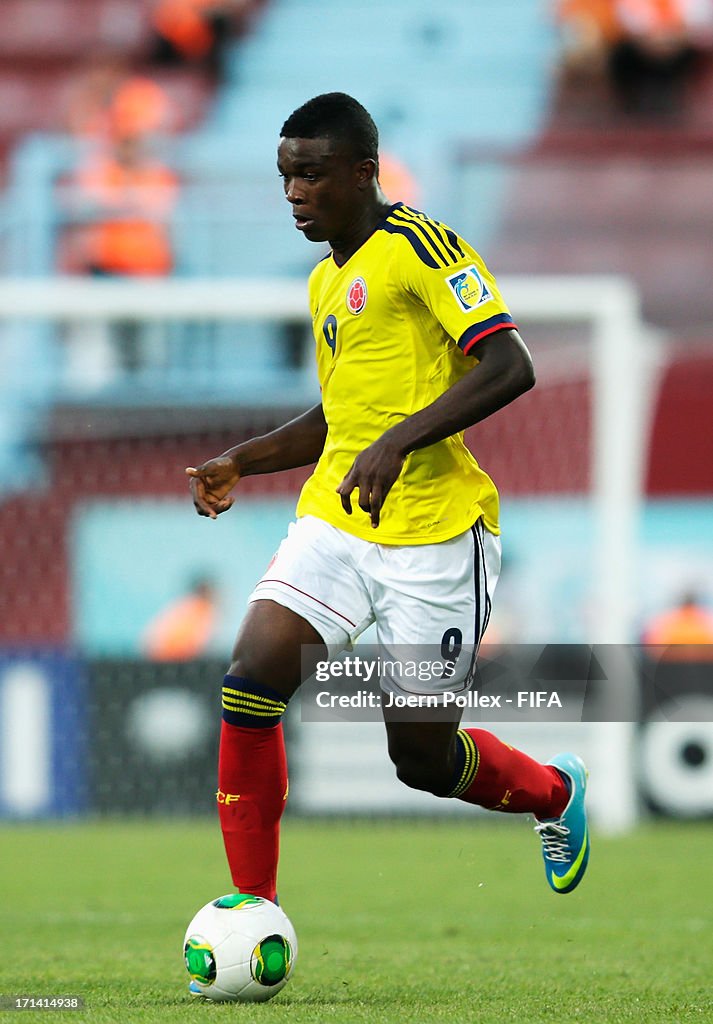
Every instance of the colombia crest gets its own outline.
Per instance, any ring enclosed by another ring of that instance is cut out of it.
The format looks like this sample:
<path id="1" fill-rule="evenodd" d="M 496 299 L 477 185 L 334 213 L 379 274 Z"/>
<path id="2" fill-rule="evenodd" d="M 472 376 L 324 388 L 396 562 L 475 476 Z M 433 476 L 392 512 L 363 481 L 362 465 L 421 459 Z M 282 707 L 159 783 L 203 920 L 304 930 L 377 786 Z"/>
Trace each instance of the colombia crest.
<path id="1" fill-rule="evenodd" d="M 350 313 L 356 315 L 362 312 L 365 307 L 367 299 L 367 287 L 363 277 L 357 277 L 351 283 L 347 291 L 346 302 L 347 307 Z"/>

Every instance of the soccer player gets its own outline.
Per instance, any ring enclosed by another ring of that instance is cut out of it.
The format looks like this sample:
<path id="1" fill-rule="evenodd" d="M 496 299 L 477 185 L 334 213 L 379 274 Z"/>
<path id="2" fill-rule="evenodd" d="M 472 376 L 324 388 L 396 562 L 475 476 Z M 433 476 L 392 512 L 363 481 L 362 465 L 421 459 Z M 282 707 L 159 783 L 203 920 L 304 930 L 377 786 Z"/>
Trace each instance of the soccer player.
<path id="1" fill-rule="evenodd" d="M 277 166 L 295 226 L 309 241 L 330 243 L 331 251 L 310 274 L 309 290 L 322 402 L 264 437 L 255 437 L 187 472 L 198 515 L 214 518 L 231 508 L 233 488 L 243 476 L 317 464 L 300 495 L 296 520 L 251 597 L 224 683 L 217 800 L 225 846 L 234 884 L 241 890 L 275 900 L 280 822 L 288 787 L 281 717 L 302 680 L 301 649 L 308 644 L 324 658 L 345 649 L 374 621 L 379 643 L 389 650 L 424 644 L 473 652 L 453 678 L 433 681 L 430 693 L 467 687 L 501 564 L 497 490 L 463 443 L 463 431 L 511 402 L 534 385 L 532 362 L 494 280 L 477 253 L 450 228 L 400 203 L 390 204 L 379 186 L 378 131 L 370 115 L 355 99 L 333 92 L 305 102 L 282 126 Z M 586 770 L 578 756 L 563 753 L 544 766 L 480 728 L 459 729 L 460 712 L 412 714 L 408 721 L 387 709 L 383 701 L 389 753 L 400 780 L 411 787 L 500 811 L 533 813 L 541 842 L 547 880 L 556 892 L 568 893 L 578 885 L 588 864 L 589 842 L 584 805 Z M 406 692 L 394 672 L 380 681 L 386 695 Z"/>

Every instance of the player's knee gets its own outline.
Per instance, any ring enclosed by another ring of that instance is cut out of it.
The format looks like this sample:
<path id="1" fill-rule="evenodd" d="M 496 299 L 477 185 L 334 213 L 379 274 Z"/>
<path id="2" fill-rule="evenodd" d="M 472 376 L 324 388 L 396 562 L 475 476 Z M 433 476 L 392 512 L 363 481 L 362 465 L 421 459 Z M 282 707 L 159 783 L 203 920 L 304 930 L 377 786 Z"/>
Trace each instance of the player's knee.
<path id="1" fill-rule="evenodd" d="M 253 657 L 250 652 L 243 652 L 236 648 L 227 674 L 232 677 L 249 679 L 263 686 L 268 686 L 275 678 L 275 673 L 268 661 L 263 657 Z"/>
<path id="2" fill-rule="evenodd" d="M 268 646 L 239 640 L 236 644 L 228 674 L 233 677 L 249 679 L 257 684 L 291 695 L 300 683 L 299 673 L 293 663 L 295 659 L 285 657 L 285 649 L 278 644 Z"/>
<path id="3" fill-rule="evenodd" d="M 236 639 L 229 674 L 236 677 L 249 679 L 260 685 L 280 691 L 286 701 L 296 691 L 302 680 L 302 657 L 303 645 L 312 641 L 312 631 L 308 624 L 287 609 L 270 601 L 258 601 L 251 604 Z"/>
<path id="4" fill-rule="evenodd" d="M 428 760 L 405 756 L 394 758 L 397 778 L 403 783 L 410 788 L 432 793 L 437 796 L 445 796 L 452 790 L 452 779 L 450 774 L 442 764 Z"/>

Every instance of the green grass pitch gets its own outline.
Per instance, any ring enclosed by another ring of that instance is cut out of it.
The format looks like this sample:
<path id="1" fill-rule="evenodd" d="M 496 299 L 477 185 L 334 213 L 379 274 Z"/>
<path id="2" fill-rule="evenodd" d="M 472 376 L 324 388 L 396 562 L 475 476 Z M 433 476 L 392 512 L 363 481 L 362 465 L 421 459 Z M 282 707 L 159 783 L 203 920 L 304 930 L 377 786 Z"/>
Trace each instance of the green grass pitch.
<path id="1" fill-rule="evenodd" d="M 79 995 L 87 1001 L 84 1012 L 52 1012 L 48 1019 L 92 1022 L 213 1022 L 430 1024 L 434 1022 L 493 1024 L 660 1022 L 713 1022 L 713 825 L 651 824 L 622 839 L 595 838 L 588 877 L 574 894 L 557 896 L 546 886 L 536 839 L 523 820 L 472 823 L 288 821 L 284 825 L 280 897 L 297 930 L 301 947 L 294 979 L 274 1001 L 260 1006 L 217 1005 L 191 1000 L 181 954 L 183 931 L 195 911 L 207 901 L 230 890 L 217 823 L 204 821 L 146 821 L 4 826 L 0 838 L 2 930 L 1 995 Z"/>

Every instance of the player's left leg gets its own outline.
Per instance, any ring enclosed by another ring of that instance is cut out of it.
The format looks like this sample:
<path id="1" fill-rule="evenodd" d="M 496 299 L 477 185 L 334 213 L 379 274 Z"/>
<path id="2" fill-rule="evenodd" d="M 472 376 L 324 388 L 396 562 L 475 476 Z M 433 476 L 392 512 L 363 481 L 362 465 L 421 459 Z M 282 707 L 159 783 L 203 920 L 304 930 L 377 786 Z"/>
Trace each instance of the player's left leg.
<path id="1" fill-rule="evenodd" d="M 381 682 L 387 692 L 384 708 L 390 755 L 396 766 L 398 777 L 409 786 L 506 813 L 530 813 L 536 816 L 548 882 L 556 892 L 570 892 L 582 878 L 588 859 L 589 845 L 584 808 L 586 773 L 580 760 L 573 755 L 561 755 L 548 764 L 542 764 L 481 728 L 458 729 L 459 715 L 450 704 L 450 720 L 445 720 L 445 710 L 440 701 L 438 712 L 428 707 L 389 710 L 388 692 L 397 693 L 404 687 L 392 674 Z M 404 548 L 394 558 L 395 569 L 389 580 L 388 553 L 381 558 L 374 604 L 380 641 L 392 652 L 408 657 L 410 650 L 425 653 L 428 649 L 413 646 L 424 643 L 424 629 L 430 633 L 432 658 L 455 637 L 462 646 L 461 658 L 470 656 L 470 667 L 460 666 L 451 682 L 455 689 L 465 689 L 489 615 L 490 601 L 499 570 L 499 543 L 478 524 L 469 533 L 445 543 L 413 549 L 414 562 L 409 573 Z M 450 682 L 436 679 L 421 692 L 443 695 Z"/>
<path id="2" fill-rule="evenodd" d="M 563 894 L 572 891 L 580 882 L 586 870 L 589 857 L 589 840 L 584 802 L 587 772 L 581 759 L 573 754 L 560 754 L 544 765 L 498 739 L 494 734 L 482 729 L 458 729 L 458 722 L 415 721 L 418 711 L 410 712 L 412 720 L 404 721 L 400 714 L 384 709 L 390 756 L 395 765 L 398 778 L 408 786 L 444 797 L 454 797 L 490 810 L 512 813 L 530 812 L 538 819 L 535 829 L 540 838 L 547 880 L 554 891 Z"/>
<path id="3" fill-rule="evenodd" d="M 559 819 L 570 800 L 570 789 L 560 770 L 553 764 L 544 765 L 483 729 L 458 729 L 458 721 L 438 721 L 430 709 L 410 709 L 407 721 L 401 712 L 385 707 L 383 712 L 387 733 L 389 754 L 395 766 L 398 778 L 408 786 L 445 797 L 453 797 L 491 810 L 509 813 L 531 813 L 540 820 Z"/>
<path id="4" fill-rule="evenodd" d="M 456 738 L 460 716 L 460 711 L 451 711 L 450 721 L 446 715 L 430 717 L 426 720 L 418 721 L 419 712 L 410 712 L 405 721 L 402 714 L 384 707 L 383 714 L 387 732 L 388 751 L 400 781 L 411 788 L 422 790 L 443 797 L 450 796 L 453 789 L 453 778 L 456 773 L 458 753 Z"/>

